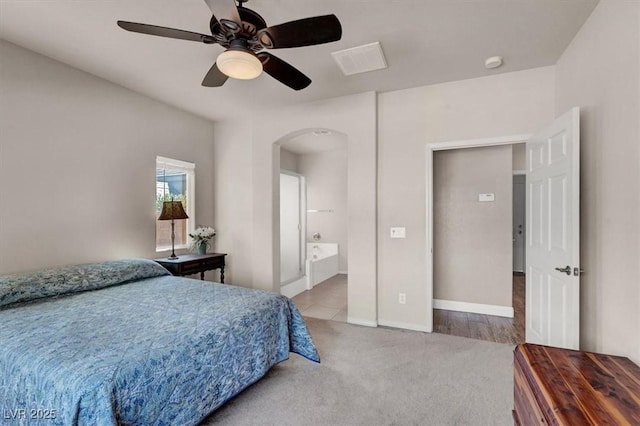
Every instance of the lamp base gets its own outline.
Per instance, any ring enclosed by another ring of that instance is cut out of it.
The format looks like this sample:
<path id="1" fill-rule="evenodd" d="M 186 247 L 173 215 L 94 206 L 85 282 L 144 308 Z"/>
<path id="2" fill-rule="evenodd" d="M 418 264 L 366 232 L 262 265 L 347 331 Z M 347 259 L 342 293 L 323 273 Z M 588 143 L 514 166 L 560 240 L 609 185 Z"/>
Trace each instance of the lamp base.
<path id="1" fill-rule="evenodd" d="M 175 240 L 175 236 L 174 221 L 172 217 L 171 222 L 171 247 L 172 251 L 170 257 L 169 255 L 168 260 L 174 260 L 179 258 L 175 255 L 175 243 L 174 245 Z"/>

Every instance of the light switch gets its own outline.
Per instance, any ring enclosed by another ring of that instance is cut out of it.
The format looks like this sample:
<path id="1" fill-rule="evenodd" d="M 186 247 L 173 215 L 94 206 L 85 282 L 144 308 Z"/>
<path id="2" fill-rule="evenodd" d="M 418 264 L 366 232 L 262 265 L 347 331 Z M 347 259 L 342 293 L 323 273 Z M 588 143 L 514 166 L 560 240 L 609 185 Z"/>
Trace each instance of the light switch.
<path id="1" fill-rule="evenodd" d="M 393 238 L 406 238 L 406 228 L 404 227 L 391 227 L 390 230 L 390 237 Z"/>
<path id="2" fill-rule="evenodd" d="M 480 202 L 494 202 L 495 200 L 495 194 L 493 193 L 481 193 L 480 195 L 479 193 L 478 200 Z"/>

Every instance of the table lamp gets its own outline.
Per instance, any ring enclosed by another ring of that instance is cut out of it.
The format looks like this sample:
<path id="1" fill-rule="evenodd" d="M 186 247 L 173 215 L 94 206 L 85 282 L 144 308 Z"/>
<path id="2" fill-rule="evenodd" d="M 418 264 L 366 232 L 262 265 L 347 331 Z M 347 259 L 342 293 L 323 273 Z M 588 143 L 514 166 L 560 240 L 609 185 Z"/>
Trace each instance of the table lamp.
<path id="1" fill-rule="evenodd" d="M 171 220 L 171 246 L 172 250 L 171 255 L 167 258 L 173 260 L 178 258 L 175 254 L 174 248 L 175 234 L 174 225 L 174 220 L 181 219 L 188 219 L 188 216 L 184 210 L 183 206 L 181 201 L 164 201 L 163 204 L 162 211 L 158 219 L 159 220 Z"/>

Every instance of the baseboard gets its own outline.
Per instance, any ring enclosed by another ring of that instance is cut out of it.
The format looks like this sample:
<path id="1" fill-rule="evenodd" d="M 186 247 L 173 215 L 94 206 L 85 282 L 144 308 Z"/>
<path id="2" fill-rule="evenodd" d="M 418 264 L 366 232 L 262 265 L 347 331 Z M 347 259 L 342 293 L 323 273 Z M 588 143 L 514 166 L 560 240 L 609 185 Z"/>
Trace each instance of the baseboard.
<path id="1" fill-rule="evenodd" d="M 366 320 L 350 317 L 347 318 L 347 323 L 351 324 L 364 326 L 371 327 L 377 327 L 378 323 L 375 321 Z"/>
<path id="2" fill-rule="evenodd" d="M 338 274 L 342 274 L 347 275 L 348 273 L 348 271 L 344 270 L 345 271 L 341 270 L 338 270 Z"/>
<path id="3" fill-rule="evenodd" d="M 301 293 L 307 290 L 306 284 L 307 284 L 306 276 L 305 276 L 291 283 L 282 286 L 280 290 L 281 294 L 289 298 L 292 298 Z"/>
<path id="4" fill-rule="evenodd" d="M 410 330 L 415 331 L 426 332 L 430 332 L 433 330 L 428 330 L 428 328 L 422 325 L 400 322 L 393 321 L 379 320 L 378 323 L 379 325 L 389 327 Z"/>
<path id="5" fill-rule="evenodd" d="M 498 316 L 512 318 L 514 317 L 514 312 L 513 307 L 472 303 L 434 299 L 433 304 L 434 309 L 439 309 L 481 314 Z"/>

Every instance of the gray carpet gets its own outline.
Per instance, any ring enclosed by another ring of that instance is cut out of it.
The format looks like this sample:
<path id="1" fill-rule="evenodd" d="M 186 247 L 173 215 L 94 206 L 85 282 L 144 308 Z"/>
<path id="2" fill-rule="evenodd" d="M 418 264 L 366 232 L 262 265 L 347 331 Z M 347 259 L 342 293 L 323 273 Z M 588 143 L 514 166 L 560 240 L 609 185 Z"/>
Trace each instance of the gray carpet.
<path id="1" fill-rule="evenodd" d="M 511 411 L 513 402 L 512 359 L 513 346 L 445 335 L 423 333 L 391 329 L 362 327 L 339 322 L 305 318 L 321 357 L 321 365 L 311 362 L 295 354 L 287 361 L 273 367 L 267 375 L 209 416 L 201 425 L 505 425 L 513 425 Z"/>

